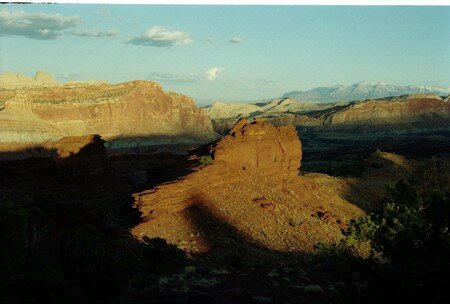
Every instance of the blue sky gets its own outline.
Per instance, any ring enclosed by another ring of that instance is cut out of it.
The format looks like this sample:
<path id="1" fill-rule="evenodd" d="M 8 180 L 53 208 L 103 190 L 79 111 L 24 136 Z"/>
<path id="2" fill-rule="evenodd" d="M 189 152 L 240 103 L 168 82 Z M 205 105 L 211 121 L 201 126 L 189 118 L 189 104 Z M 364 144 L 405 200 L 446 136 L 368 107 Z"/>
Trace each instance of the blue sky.
<path id="1" fill-rule="evenodd" d="M 10 4 L 0 6 L 0 71 L 12 71 L 32 76 L 39 69 L 55 75 L 59 81 L 91 79 L 107 80 L 113 83 L 137 79 L 156 80 L 167 90 L 172 90 L 192 96 L 198 101 L 247 101 L 280 96 L 286 91 L 341 84 L 347 85 L 361 81 L 383 81 L 398 85 L 418 84 L 450 87 L 450 7 L 377 6 L 194 6 L 120 5 L 84 5 L 80 4 L 24 5 Z"/>

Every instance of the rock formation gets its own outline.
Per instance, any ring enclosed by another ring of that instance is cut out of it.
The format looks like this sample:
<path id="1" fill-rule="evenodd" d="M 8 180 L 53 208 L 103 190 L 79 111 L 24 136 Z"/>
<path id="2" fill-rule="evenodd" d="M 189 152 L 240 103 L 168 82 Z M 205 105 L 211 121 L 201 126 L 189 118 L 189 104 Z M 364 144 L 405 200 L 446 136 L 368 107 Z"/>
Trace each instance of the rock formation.
<path id="1" fill-rule="evenodd" d="M 204 110 L 211 114 L 215 131 L 221 134 L 226 134 L 231 127 L 241 117 L 264 117 L 269 122 L 276 125 L 294 125 L 298 127 L 313 127 L 317 130 L 339 128 L 357 128 L 360 132 L 362 127 L 372 131 L 376 129 L 435 128 L 449 127 L 450 123 L 450 104 L 448 98 L 444 99 L 437 95 L 429 94 L 413 94 L 404 96 L 347 103 L 323 104 L 316 104 L 294 101 L 290 99 L 275 100 L 264 105 L 259 105 L 259 111 L 255 110 L 247 115 L 248 111 L 245 109 L 240 113 L 236 111 L 240 108 L 233 104 L 228 111 L 226 105 L 221 105 L 218 112 L 216 104 Z"/>
<path id="2" fill-rule="evenodd" d="M 314 111 L 324 110 L 342 104 L 317 104 L 306 102 L 297 101 L 289 98 L 283 99 L 275 99 L 266 103 L 251 104 L 241 103 L 214 103 L 213 105 L 203 108 L 210 116 L 213 120 L 230 119 L 238 119 L 242 117 L 251 117 L 262 116 L 267 117 L 277 115 L 282 115 L 291 113 L 295 113 L 299 114 Z"/>
<path id="3" fill-rule="evenodd" d="M 415 94 L 395 98 L 376 100 L 371 100 L 354 103 L 323 116 L 324 124 L 333 126 L 346 125 L 359 125 L 382 126 L 389 125 L 392 127 L 405 125 L 410 126 L 426 127 L 441 126 L 447 126 L 450 121 L 450 102 L 443 100 L 440 96 L 425 94 Z"/>
<path id="4" fill-rule="evenodd" d="M 38 180 L 51 177 L 66 178 L 72 178 L 105 174 L 109 172 L 109 162 L 107 153 L 104 145 L 105 141 L 98 135 L 88 135 L 86 136 L 79 136 L 67 137 L 54 141 L 48 141 L 38 148 L 18 152 L 0 153 L 0 174 L 4 178 L 0 178 L 0 183 L 6 183 L 23 180 Z"/>
<path id="5" fill-rule="evenodd" d="M 220 228 L 224 223 L 252 242 L 273 250 L 312 250 L 312 246 L 324 236 L 331 239 L 338 239 L 343 224 L 350 218 L 363 213 L 354 205 L 350 204 L 337 193 L 334 186 L 325 188 L 317 182 L 321 177 L 317 176 L 310 178 L 298 174 L 301 157 L 301 144 L 293 126 L 275 127 L 258 120 L 249 123 L 245 120 L 240 120 L 228 135 L 207 146 L 194 150 L 192 158 L 210 155 L 215 159 L 211 165 L 194 167 L 193 172 L 177 180 L 165 183 L 148 190 L 134 194 L 135 206 L 141 213 L 141 222 L 131 230 L 138 237 L 160 237 L 184 247 L 180 240 L 190 239 L 189 235 L 198 235 L 189 250 L 202 252 L 210 250 L 225 240 L 229 241 L 228 228 Z M 221 230 L 225 234 L 214 239 L 210 235 L 217 230 Z M 318 233 L 311 233 L 311 228 Z"/>
<path id="6" fill-rule="evenodd" d="M 60 83 L 55 80 L 52 75 L 42 71 L 38 71 L 34 77 L 34 79 L 24 75 L 11 72 L 7 72 L 0 74 L 0 89 L 6 90 L 27 89 L 33 88 L 54 87 L 61 87 L 65 86 L 69 87 L 78 86 L 86 86 L 102 84 L 108 84 L 104 81 L 91 80 L 85 81 L 69 81 L 65 83 Z"/>
<path id="7" fill-rule="evenodd" d="M 275 176 L 287 179 L 297 176 L 301 158 L 301 144 L 294 127 L 290 126 L 278 127 L 266 124 L 261 120 L 256 120 L 250 123 L 245 119 L 241 119 L 234 127 L 228 135 L 205 147 L 201 147 L 193 151 L 192 155 L 201 155 L 206 153 L 214 158 L 214 164 L 194 173 L 181 182 L 184 186 L 176 190 L 165 192 L 176 199 L 167 200 L 166 196 L 158 197 L 153 190 L 135 194 L 137 207 L 147 210 L 149 214 L 162 210 L 177 210 L 186 208 L 190 205 L 189 198 L 197 195 L 211 184 L 219 185 L 223 182 L 222 178 L 228 174 L 234 175 L 226 178 L 233 180 L 244 171 L 257 176 Z"/>
<path id="8" fill-rule="evenodd" d="M 89 136 L 69 137 L 65 137 L 51 144 L 56 150 L 56 159 L 55 157 L 56 171 L 57 175 L 65 177 L 71 177 L 103 174 L 108 171 L 108 159 L 103 139 L 98 135 L 87 135 Z"/>
<path id="9" fill-rule="evenodd" d="M 296 175 L 300 166 L 302 153 L 301 148 L 301 144 L 294 126 L 288 126 L 276 127 L 269 124 L 265 124 L 263 119 L 258 119 L 248 124 L 247 119 L 242 119 L 237 122 L 228 135 L 222 138 L 212 145 L 211 152 L 215 161 L 222 161 L 231 164 L 235 164 L 245 169 L 253 169 L 264 170 L 266 174 L 283 172 L 281 173 L 286 174 L 292 172 Z"/>
<path id="10" fill-rule="evenodd" d="M 43 87 L 47 87 L 54 86 L 58 85 L 58 84 L 51 75 L 42 71 L 38 71 L 33 79 L 23 75 L 10 72 L 7 72 L 0 74 L 0 89 L 17 89 L 24 88 Z"/>
<path id="11" fill-rule="evenodd" d="M 81 136 L 93 134 L 100 134 L 107 142 L 107 148 L 122 148 L 137 147 L 149 145 L 205 143 L 216 138 L 210 119 L 203 111 L 197 108 L 191 98 L 175 93 L 165 93 L 157 83 L 146 81 L 133 81 L 114 85 L 61 86 L 8 90 L 0 91 L 0 101 L 4 101 L 4 107 L 0 112 L 0 146 L 15 147 L 33 144 L 38 145 L 50 140 L 54 140 L 68 136 Z"/>

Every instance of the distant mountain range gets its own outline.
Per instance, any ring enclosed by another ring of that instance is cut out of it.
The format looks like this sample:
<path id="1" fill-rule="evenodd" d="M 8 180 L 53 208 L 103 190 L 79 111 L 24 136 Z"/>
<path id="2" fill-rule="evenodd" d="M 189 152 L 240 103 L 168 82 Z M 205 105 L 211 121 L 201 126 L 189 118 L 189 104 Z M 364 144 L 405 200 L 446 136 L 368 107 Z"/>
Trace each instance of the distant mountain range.
<path id="1" fill-rule="evenodd" d="M 373 82 L 363 81 L 348 86 L 338 85 L 330 87 L 318 87 L 311 90 L 305 91 L 298 90 L 285 93 L 281 98 L 290 98 L 299 101 L 323 103 L 327 102 L 350 101 L 381 98 L 418 93 L 423 94 L 435 94 L 443 96 L 446 96 L 450 94 L 450 88 L 426 86 L 417 86 L 413 85 L 405 86 L 398 86 L 382 82 Z"/>

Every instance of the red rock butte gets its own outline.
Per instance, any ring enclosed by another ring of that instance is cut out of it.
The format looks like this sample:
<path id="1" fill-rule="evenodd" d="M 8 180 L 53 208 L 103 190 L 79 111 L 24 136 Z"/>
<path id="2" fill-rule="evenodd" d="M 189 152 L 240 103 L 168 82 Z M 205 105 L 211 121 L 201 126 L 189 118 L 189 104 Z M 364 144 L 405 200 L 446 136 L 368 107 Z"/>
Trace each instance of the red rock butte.
<path id="1" fill-rule="evenodd" d="M 276 127 L 257 120 L 252 122 L 242 119 L 234 127 L 228 135 L 210 144 L 193 151 L 191 159 L 201 158 L 208 155 L 214 158 L 213 163 L 205 166 L 199 165 L 193 168 L 193 172 L 176 180 L 164 183 L 148 190 L 133 194 L 135 201 L 135 207 L 141 212 L 141 222 L 130 230 L 137 237 L 162 237 L 175 244 L 183 246 L 183 240 L 190 239 L 189 235 L 199 235 L 189 250 L 195 253 L 208 251 L 225 240 L 226 236 L 214 239 L 210 236 L 200 236 L 217 228 L 217 221 L 225 223 L 251 242 L 273 250 L 283 251 L 290 250 L 312 250 L 314 244 L 323 238 L 336 240 L 340 237 L 342 225 L 350 218 L 363 214 L 362 210 L 347 201 L 337 189 L 343 188 L 337 180 L 325 182 L 335 186 L 322 186 L 323 179 L 330 178 L 319 174 L 307 175 L 299 175 L 298 171 L 301 159 L 301 143 L 293 126 Z M 298 225 L 291 222 L 294 217 Z M 259 233 L 264 228 L 264 234 Z M 310 231 L 316 231 L 316 235 Z"/>
<path id="2" fill-rule="evenodd" d="M 263 119 L 257 119 L 250 123 L 246 119 L 242 119 L 237 122 L 228 135 L 220 139 L 211 145 L 211 153 L 216 162 L 223 162 L 240 166 L 243 169 L 255 169 L 263 171 L 267 174 L 276 173 L 281 173 L 285 175 L 292 173 L 297 174 L 301 164 L 302 153 L 301 144 L 296 130 L 294 126 L 284 126 L 278 127 L 266 124 Z"/>

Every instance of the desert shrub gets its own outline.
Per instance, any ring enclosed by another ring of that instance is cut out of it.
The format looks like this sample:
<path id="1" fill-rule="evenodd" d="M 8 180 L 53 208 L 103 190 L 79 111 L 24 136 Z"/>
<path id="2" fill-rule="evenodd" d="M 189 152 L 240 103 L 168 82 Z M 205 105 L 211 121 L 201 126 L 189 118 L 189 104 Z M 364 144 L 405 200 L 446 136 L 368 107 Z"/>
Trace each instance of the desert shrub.
<path id="1" fill-rule="evenodd" d="M 42 302 L 51 303 L 79 303 L 83 302 L 83 297 L 80 291 L 73 283 L 66 280 L 59 268 L 51 264 L 46 264 L 50 260 L 41 261 L 43 254 L 36 252 L 41 250 L 44 243 L 48 244 L 46 238 L 48 235 L 43 236 L 40 229 L 30 231 L 27 227 L 34 221 L 41 220 L 39 212 L 34 213 L 12 202 L 0 202 L 0 246 L 0 302 L 11 303 L 19 303 L 23 302 L 36 303 Z"/>
<path id="2" fill-rule="evenodd" d="M 443 194 L 434 192 L 420 192 L 404 180 L 393 184 L 387 184 L 387 194 L 384 204 L 380 209 L 368 216 L 350 222 L 348 229 L 344 232 L 345 237 L 340 243 L 331 245 L 319 244 L 316 249 L 318 254 L 329 257 L 336 268 L 343 269 L 352 269 L 351 276 L 358 274 L 363 283 L 367 285 L 366 301 L 376 302 L 383 301 L 406 301 L 412 303 L 418 303 L 422 302 L 437 303 L 444 301 L 448 292 L 450 269 L 450 262 L 448 257 L 450 252 L 450 234 L 449 230 L 450 212 L 450 199 Z M 369 244 L 372 249 L 371 255 L 366 259 L 362 260 L 354 256 L 358 247 L 363 244 Z"/>
<path id="3" fill-rule="evenodd" d="M 25 252 L 25 240 L 23 237 L 23 225 L 27 218 L 27 212 L 22 208 L 11 202 L 1 202 L 0 207 L 0 273 L 2 277 L 7 275 L 9 271 L 16 267 L 18 267 Z"/>
<path id="4" fill-rule="evenodd" d="M 199 163 L 203 166 L 207 166 L 213 164 L 214 162 L 213 158 L 209 155 L 202 155 L 204 156 L 200 156 L 199 161 Z"/>
<path id="5" fill-rule="evenodd" d="M 240 256 L 237 254 L 230 254 L 225 257 L 225 262 L 229 267 L 240 269 L 244 267 L 244 263 L 242 260 L 241 256 Z"/>
<path id="6" fill-rule="evenodd" d="M 119 295 L 137 269 L 137 256 L 125 240 L 119 239 L 111 239 L 102 232 L 95 228 L 90 226 L 89 226 L 62 231 L 54 236 L 57 240 L 54 248 L 55 252 L 55 261 L 62 269 L 66 277 L 77 283 L 80 288 L 85 294 L 87 298 L 94 299 L 105 299 L 112 298 Z"/>
<path id="7" fill-rule="evenodd" d="M 147 273 L 160 273 L 177 271 L 190 263 L 184 251 L 180 249 L 175 245 L 167 243 L 165 239 L 159 238 L 154 238 L 144 237 L 143 240 L 144 241 L 141 246 L 142 250 L 142 257 L 144 265 L 142 270 Z"/>
<path id="8" fill-rule="evenodd" d="M 74 282 L 68 282 L 64 277 L 63 273 L 53 266 L 46 266 L 44 267 L 37 267 L 29 268 L 16 274 L 7 281 L 6 280 L 4 288 L 8 291 L 2 299 L 6 303 L 53 303 L 57 304 L 62 303 L 82 303 L 86 302 L 84 295 Z"/>
<path id="9" fill-rule="evenodd" d="M 144 243 L 125 239 L 112 239 L 95 227 L 87 226 L 61 230 L 56 228 L 43 212 L 37 209 L 27 209 L 11 202 L 0 202 L 0 271 L 0 302 L 61 303 L 77 303 L 108 300 L 117 297 L 139 273 L 156 273 L 173 271 L 187 265 L 187 258 L 183 251 L 161 239 L 146 239 Z"/>

